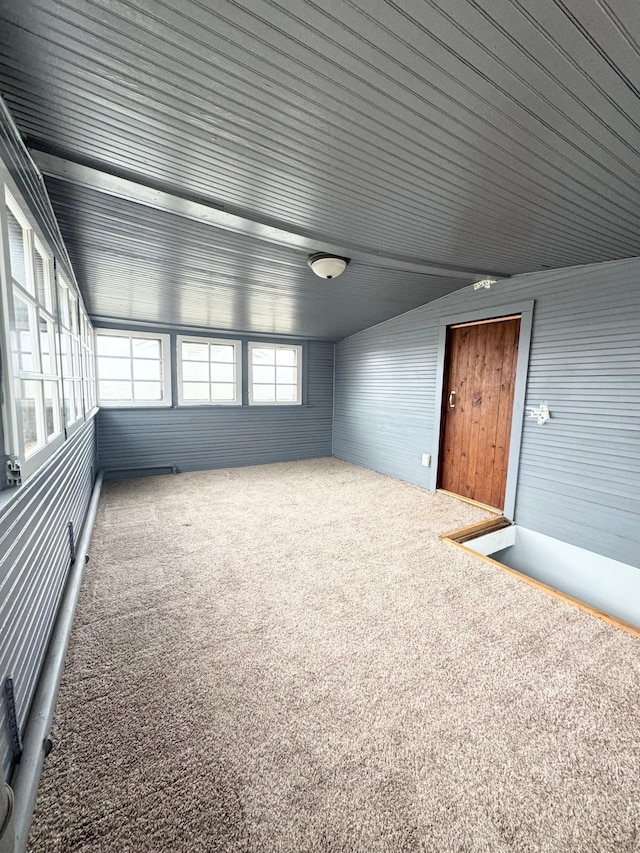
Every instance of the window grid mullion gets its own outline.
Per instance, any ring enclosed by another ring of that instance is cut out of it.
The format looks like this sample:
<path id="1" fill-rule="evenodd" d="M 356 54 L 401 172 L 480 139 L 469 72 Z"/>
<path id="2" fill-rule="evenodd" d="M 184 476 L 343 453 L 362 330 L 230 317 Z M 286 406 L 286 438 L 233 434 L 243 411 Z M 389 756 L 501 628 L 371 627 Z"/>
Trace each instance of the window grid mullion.
<path id="1" fill-rule="evenodd" d="M 87 350 L 89 359 L 95 359 L 98 399 L 91 403 L 106 407 L 151 407 L 171 405 L 170 370 L 167 372 L 166 358 L 170 357 L 170 343 L 167 335 L 122 330 L 96 329 L 94 341 L 97 351 Z M 124 361 L 128 364 L 128 376 L 120 378 L 108 378 L 103 374 L 106 363 Z M 116 338 L 123 341 L 123 352 L 111 355 L 100 343 L 100 338 Z M 159 356 L 146 354 L 138 355 L 135 346 L 137 341 L 152 341 L 156 343 L 159 351 Z M 145 377 L 137 377 L 136 369 L 142 365 L 157 365 L 157 376 Z M 128 388 L 127 399 L 118 393 L 117 388 L 107 390 L 106 383 L 120 383 L 120 388 Z M 156 399 L 150 399 L 148 394 L 160 394 Z"/>
<path id="2" fill-rule="evenodd" d="M 249 402 L 253 405 L 302 405 L 302 387 L 301 364 L 302 349 L 300 345 L 273 344 L 264 342 L 252 341 L 248 344 L 249 356 Z M 254 378 L 256 367 L 273 367 L 273 381 L 258 381 Z M 256 400 L 253 392 L 253 388 L 273 388 L 273 399 L 265 400 Z M 278 364 L 277 353 L 281 351 L 288 351 L 292 353 L 292 364 Z M 268 351 L 273 355 L 267 361 L 260 363 L 255 361 L 255 349 Z M 296 382 L 286 381 L 282 378 L 282 369 L 294 369 L 296 377 Z M 294 400 L 282 400 L 278 399 L 280 395 L 286 389 L 292 389 Z"/>
<path id="3" fill-rule="evenodd" d="M 242 405 L 242 389 L 238 381 L 238 370 L 242 357 L 242 341 L 227 339 L 216 339 L 178 335 L 177 340 L 179 405 L 223 405 Z M 198 379 L 196 370 L 189 371 L 192 378 L 185 378 L 186 365 L 208 365 L 202 376 Z M 230 380 L 219 379 L 214 376 L 218 366 L 231 368 L 232 376 Z M 188 352 L 191 357 L 185 357 L 185 346 L 205 347 L 201 352 L 205 357 L 200 359 Z M 216 390 L 230 385 L 234 392 L 230 399 L 218 399 Z M 228 347 L 231 351 L 231 360 L 224 360 L 216 357 L 215 350 L 220 347 Z M 195 388 L 201 387 L 202 397 Z"/>

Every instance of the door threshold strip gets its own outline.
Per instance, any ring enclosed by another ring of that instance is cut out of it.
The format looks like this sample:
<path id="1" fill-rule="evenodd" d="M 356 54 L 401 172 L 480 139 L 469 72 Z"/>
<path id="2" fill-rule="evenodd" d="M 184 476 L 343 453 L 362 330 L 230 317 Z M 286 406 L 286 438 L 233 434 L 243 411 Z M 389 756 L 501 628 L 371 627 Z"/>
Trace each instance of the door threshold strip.
<path id="1" fill-rule="evenodd" d="M 437 492 L 441 493 L 482 509 L 495 514 L 502 516 L 503 510 L 480 502 L 475 500 L 438 487 Z"/>

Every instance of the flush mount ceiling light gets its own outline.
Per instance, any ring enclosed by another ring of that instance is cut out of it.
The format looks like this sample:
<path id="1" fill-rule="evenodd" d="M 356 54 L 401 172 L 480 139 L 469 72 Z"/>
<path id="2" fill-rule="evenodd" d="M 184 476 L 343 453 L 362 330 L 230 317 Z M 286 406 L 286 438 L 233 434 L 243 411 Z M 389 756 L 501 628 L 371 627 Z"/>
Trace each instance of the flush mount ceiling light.
<path id="1" fill-rule="evenodd" d="M 351 259 L 331 255 L 324 253 L 316 253 L 309 256 L 307 263 L 315 274 L 322 278 L 327 279 L 335 278 L 343 273 Z"/>

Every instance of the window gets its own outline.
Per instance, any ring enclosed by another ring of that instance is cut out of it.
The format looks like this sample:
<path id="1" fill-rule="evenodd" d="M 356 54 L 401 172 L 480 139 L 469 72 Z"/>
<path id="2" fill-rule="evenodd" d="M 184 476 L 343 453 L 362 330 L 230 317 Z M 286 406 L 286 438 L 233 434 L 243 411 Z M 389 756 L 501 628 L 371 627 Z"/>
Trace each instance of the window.
<path id="1" fill-rule="evenodd" d="M 81 355 L 78 300 L 65 278 L 59 275 L 58 286 L 59 311 L 64 410 L 65 425 L 69 427 L 83 417 L 83 405 Z"/>
<path id="2" fill-rule="evenodd" d="M 168 359 L 169 349 L 169 336 L 139 332 L 96 330 L 95 339 L 99 405 L 105 407 L 138 406 L 171 406 L 171 379 Z"/>
<path id="3" fill-rule="evenodd" d="M 249 342 L 249 403 L 253 405 L 299 405 L 302 401 L 302 346 Z"/>
<path id="4" fill-rule="evenodd" d="M 81 310 L 88 330 L 92 327 L 83 309 L 77 290 L 61 275 L 56 283 L 55 259 L 37 225 L 31 219 L 29 210 L 20 197 L 4 165 L 0 162 L 0 263 L 0 356 L 5 367 L 2 400 L 4 451 L 10 458 L 9 485 L 18 485 L 36 471 L 66 439 L 68 427 L 78 428 L 83 421 L 82 385 L 87 384 L 87 393 L 91 394 L 92 374 L 84 374 L 81 356 L 79 319 Z"/>
<path id="5" fill-rule="evenodd" d="M 15 418 L 6 418 L 14 426 L 9 437 L 12 454 L 23 461 L 31 458 L 62 434 L 60 403 L 60 377 L 56 340 L 56 320 L 53 295 L 53 263 L 12 194 L 6 188 L 4 214 L 9 251 L 7 302 L 10 317 L 11 359 L 15 384 L 5 403 L 15 408 Z"/>
<path id="6" fill-rule="evenodd" d="M 178 364 L 178 398 L 180 404 L 193 405 L 241 405 L 242 399 L 241 342 L 236 340 L 213 339 L 177 336 Z"/>
<path id="7" fill-rule="evenodd" d="M 81 308 L 80 314 L 81 349 L 83 385 L 83 396 L 85 412 L 90 413 L 96 405 L 95 370 L 94 341 L 93 328 L 83 308 Z"/>

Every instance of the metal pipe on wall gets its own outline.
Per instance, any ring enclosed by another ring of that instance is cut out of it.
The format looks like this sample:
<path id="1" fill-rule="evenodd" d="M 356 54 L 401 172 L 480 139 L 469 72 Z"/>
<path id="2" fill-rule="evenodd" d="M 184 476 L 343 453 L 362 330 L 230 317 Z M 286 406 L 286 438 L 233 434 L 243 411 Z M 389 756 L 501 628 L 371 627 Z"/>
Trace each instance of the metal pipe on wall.
<path id="1" fill-rule="evenodd" d="M 23 738 L 23 753 L 13 778 L 15 837 L 15 847 L 7 847 L 7 852 L 24 853 L 27 844 L 42 766 L 49 749 L 49 736 L 79 593 L 98 505 L 103 478 L 102 470 L 97 476 L 82 533 L 77 545 L 75 560 L 70 571 L 45 658 Z M 0 853 L 4 853 L 4 848 L 0 848 Z"/>

